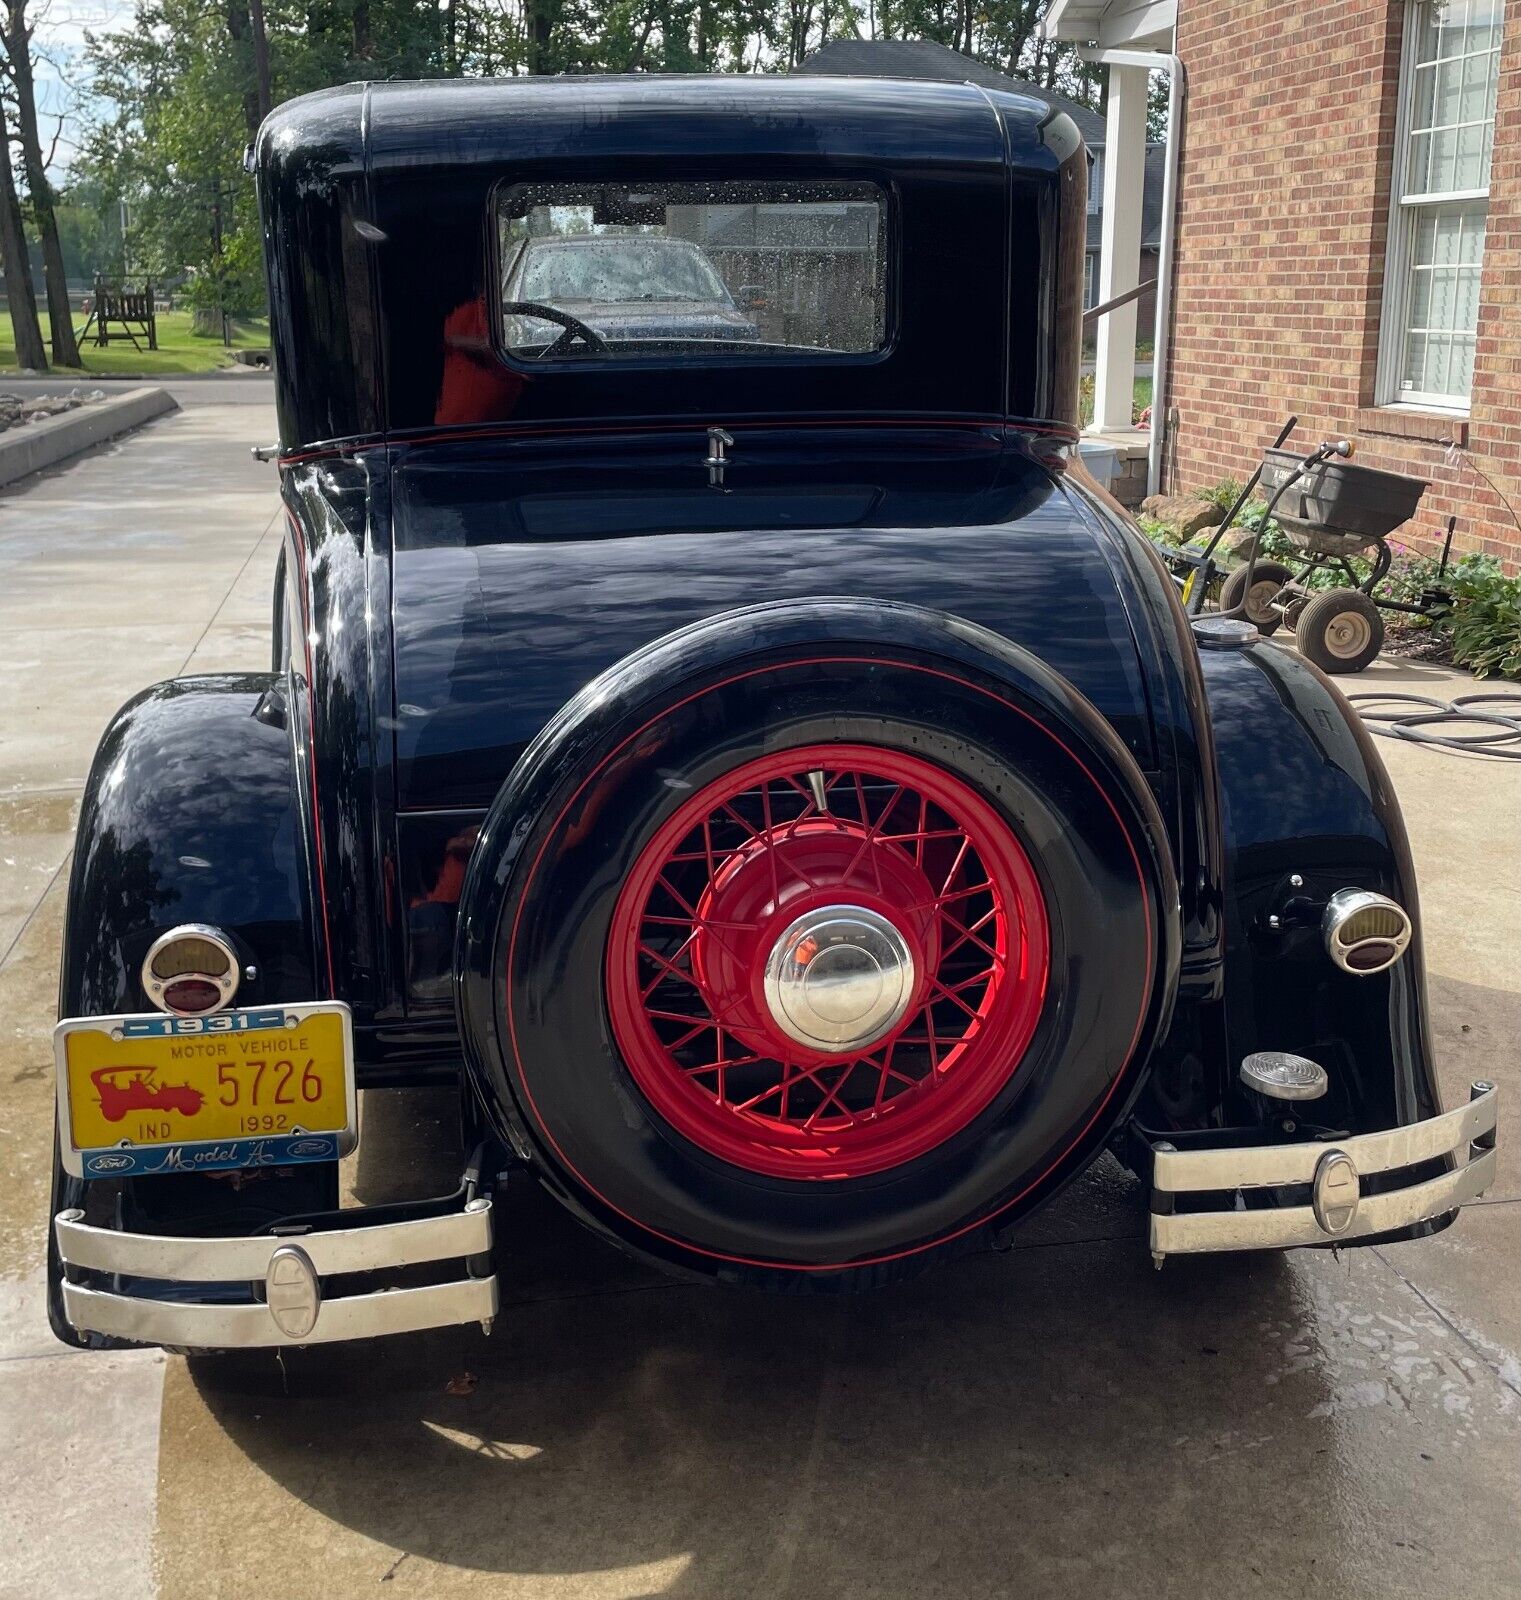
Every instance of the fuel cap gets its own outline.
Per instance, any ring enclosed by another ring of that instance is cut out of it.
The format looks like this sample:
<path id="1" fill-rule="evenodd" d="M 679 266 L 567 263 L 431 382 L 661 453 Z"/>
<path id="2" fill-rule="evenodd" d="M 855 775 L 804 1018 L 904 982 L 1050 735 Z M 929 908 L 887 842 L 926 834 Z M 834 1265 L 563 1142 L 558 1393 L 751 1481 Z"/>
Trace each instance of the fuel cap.
<path id="1" fill-rule="evenodd" d="M 1255 625 L 1246 619 L 1215 616 L 1203 616 L 1192 619 L 1191 630 L 1199 647 L 1214 649 L 1240 649 L 1258 641 L 1261 636 Z"/>

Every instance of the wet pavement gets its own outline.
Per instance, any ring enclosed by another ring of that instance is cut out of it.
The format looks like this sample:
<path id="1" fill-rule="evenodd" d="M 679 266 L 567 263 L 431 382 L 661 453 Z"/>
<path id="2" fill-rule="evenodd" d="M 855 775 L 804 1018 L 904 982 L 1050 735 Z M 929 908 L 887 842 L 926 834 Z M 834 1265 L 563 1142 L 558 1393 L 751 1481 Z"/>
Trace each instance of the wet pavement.
<path id="1" fill-rule="evenodd" d="M 264 665 L 277 530 L 274 472 L 246 455 L 274 426 L 239 396 L 236 404 L 200 397 L 128 440 L 0 497 L 0 1008 L 0 1598 L 256 1596 L 730 1597 L 1233 1596 L 1507 1596 L 1521 1592 L 1521 779 L 1515 767 L 1396 745 L 1386 750 L 1421 872 L 1433 1019 L 1449 1104 L 1479 1075 L 1504 1082 L 1499 1183 L 1439 1239 L 1394 1248 L 1149 1264 L 1140 1186 L 1104 1163 L 1001 1253 L 979 1257 L 896 1290 L 854 1299 L 767 1298 L 676 1284 L 624 1260 L 530 1191 L 504 1207 L 504 1311 L 490 1340 L 467 1328 L 370 1345 L 192 1362 L 158 1353 L 78 1354 L 52 1342 L 40 1307 L 51 1099 L 50 1039 L 72 822 L 96 738 L 117 703 L 163 675 Z M 446 1097 L 367 1095 L 364 1141 L 347 1178 L 365 1202 L 452 1183 Z M 1382 664 L 1357 686 L 1461 694 L 1470 680 L 1435 668 Z"/>

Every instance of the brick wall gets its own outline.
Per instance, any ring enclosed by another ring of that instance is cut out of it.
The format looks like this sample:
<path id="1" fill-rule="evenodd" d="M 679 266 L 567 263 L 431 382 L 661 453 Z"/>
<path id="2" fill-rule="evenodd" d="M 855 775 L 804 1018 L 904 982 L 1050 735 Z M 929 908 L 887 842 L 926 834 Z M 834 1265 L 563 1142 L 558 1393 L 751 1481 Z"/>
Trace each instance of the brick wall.
<path id="1" fill-rule="evenodd" d="M 1403 0 L 1342 0 L 1306 8 L 1300 0 L 1180 0 L 1177 44 L 1188 74 L 1178 217 L 1168 487 L 1186 489 L 1247 474 L 1288 413 L 1300 415 L 1296 441 L 1346 434 L 1357 439 L 1359 461 L 1432 480 L 1408 542 L 1429 546 L 1458 514 L 1457 551 L 1484 549 L 1521 568 L 1521 534 L 1501 500 L 1467 465 L 1450 465 L 1441 441 L 1456 438 L 1521 514 L 1521 0 L 1507 0 L 1471 417 L 1412 415 L 1373 407 L 1398 86 Z"/>

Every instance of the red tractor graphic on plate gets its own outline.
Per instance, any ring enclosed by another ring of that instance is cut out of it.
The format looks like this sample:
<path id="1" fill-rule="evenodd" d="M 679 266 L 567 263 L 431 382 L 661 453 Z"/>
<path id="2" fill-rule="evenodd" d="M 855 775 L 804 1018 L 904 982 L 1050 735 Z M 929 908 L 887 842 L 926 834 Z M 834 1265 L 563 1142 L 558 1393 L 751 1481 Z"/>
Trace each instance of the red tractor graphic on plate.
<path id="1" fill-rule="evenodd" d="M 97 1090 L 101 1111 L 107 1121 L 118 1122 L 131 1112 L 169 1110 L 193 1116 L 200 1108 L 205 1098 L 200 1091 L 187 1084 L 158 1084 L 154 1082 L 154 1068 L 121 1065 L 101 1068 L 91 1073 L 91 1079 Z"/>

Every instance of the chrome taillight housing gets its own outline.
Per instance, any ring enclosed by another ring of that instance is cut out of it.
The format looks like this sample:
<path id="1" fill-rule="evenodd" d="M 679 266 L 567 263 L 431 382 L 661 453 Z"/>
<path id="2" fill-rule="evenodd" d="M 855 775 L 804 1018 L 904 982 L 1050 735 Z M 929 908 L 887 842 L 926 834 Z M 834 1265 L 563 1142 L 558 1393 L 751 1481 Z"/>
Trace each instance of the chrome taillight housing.
<path id="1" fill-rule="evenodd" d="M 1336 966 L 1355 976 L 1369 976 L 1385 971 L 1405 953 L 1414 931 L 1410 915 L 1396 901 L 1376 892 L 1347 888 L 1334 893 L 1327 904 L 1322 921 L 1322 933 L 1327 951 Z"/>
<path id="2" fill-rule="evenodd" d="M 217 928 L 200 924 L 183 924 L 160 935 L 149 948 L 141 967 L 141 980 L 147 1001 L 163 1011 L 189 1017 L 217 1010 L 232 1004 L 240 983 L 239 959 L 229 937 Z"/>

